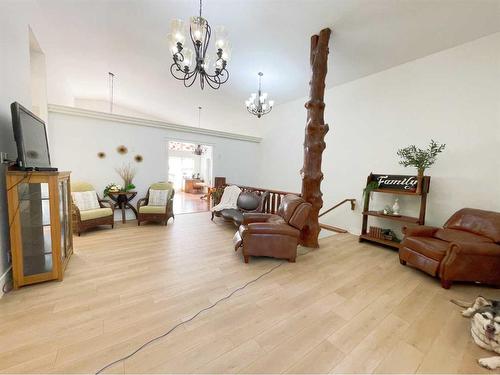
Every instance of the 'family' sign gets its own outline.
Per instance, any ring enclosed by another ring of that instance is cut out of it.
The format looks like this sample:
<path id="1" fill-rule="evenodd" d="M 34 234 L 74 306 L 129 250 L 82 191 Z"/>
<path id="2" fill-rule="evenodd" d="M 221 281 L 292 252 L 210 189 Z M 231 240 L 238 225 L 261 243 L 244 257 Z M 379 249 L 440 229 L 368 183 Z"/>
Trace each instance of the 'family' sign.
<path id="1" fill-rule="evenodd" d="M 377 181 L 379 185 L 379 189 L 403 190 L 408 191 L 416 191 L 418 182 L 417 176 L 403 175 L 374 174 L 372 174 L 372 180 Z"/>

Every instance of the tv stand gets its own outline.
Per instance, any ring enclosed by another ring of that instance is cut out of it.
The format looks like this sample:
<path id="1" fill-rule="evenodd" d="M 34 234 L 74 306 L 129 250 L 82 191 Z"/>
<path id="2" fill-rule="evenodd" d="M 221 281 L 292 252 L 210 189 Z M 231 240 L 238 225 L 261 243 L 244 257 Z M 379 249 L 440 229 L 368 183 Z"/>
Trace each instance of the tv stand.
<path id="1" fill-rule="evenodd" d="M 12 170 L 16 170 L 26 172 L 31 172 L 35 171 L 40 172 L 57 172 L 58 170 L 58 168 L 54 167 L 22 167 L 17 164 L 10 169 Z"/>
<path id="2" fill-rule="evenodd" d="M 8 204 L 13 275 L 13 283 L 15 289 L 25 285 L 51 280 L 63 280 L 64 272 L 73 251 L 72 236 L 71 203 L 70 172 L 29 172 L 9 170 L 6 174 Z"/>

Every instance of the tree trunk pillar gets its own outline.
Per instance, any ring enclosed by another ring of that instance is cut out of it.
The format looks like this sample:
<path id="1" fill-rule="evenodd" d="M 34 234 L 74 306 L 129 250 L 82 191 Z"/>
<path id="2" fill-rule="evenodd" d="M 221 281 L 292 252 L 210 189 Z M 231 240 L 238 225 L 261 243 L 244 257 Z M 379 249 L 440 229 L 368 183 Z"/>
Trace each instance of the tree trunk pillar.
<path id="1" fill-rule="evenodd" d="M 307 112 L 307 118 L 305 131 L 304 150 L 304 162 L 303 167 L 300 172 L 302 179 L 302 188 L 301 193 L 303 198 L 308 202 L 312 204 L 312 209 L 306 224 L 301 232 L 300 241 L 301 245 L 315 248 L 319 247 L 318 238 L 320 230 L 318 218 L 319 212 L 323 205 L 322 194 L 320 187 L 323 176 L 321 168 L 323 150 L 327 147 L 324 140 L 325 136 L 329 129 L 328 125 L 324 123 L 324 111 L 325 105 L 324 101 L 325 81 L 327 70 L 328 54 L 329 50 L 328 47 L 331 31 L 329 28 L 321 30 L 320 34 L 311 36 L 310 62 L 312 73 L 310 84 L 310 99 L 305 105 Z"/>

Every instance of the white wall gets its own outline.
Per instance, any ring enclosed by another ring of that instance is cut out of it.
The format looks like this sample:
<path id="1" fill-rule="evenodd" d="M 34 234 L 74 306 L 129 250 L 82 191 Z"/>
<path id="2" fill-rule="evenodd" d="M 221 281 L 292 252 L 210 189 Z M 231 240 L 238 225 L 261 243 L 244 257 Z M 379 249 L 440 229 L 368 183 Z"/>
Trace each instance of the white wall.
<path id="1" fill-rule="evenodd" d="M 36 3 L 29 1 L 21 2 L 8 0 L 0 2 L 0 152 L 8 152 L 10 159 L 15 159 L 17 155 L 12 128 L 10 105 L 13 101 L 17 101 L 29 108 L 31 107 L 30 70 L 29 41 L 29 26 Z M 7 254 L 10 249 L 5 181 L 5 165 L 0 165 L 0 296 L 5 278 L 5 274 L 9 267 Z"/>
<path id="2" fill-rule="evenodd" d="M 46 65 L 45 56 L 32 30 L 29 30 L 30 46 L 30 74 L 31 96 L 31 102 L 32 112 L 46 122 L 47 122 L 48 118 L 47 93 L 46 70 Z"/>
<path id="3" fill-rule="evenodd" d="M 213 146 L 214 157 L 213 164 L 213 176 L 226 176 L 228 181 L 239 184 L 253 184 L 257 178 L 259 162 L 258 155 L 259 143 L 229 139 L 206 135 L 186 133 L 164 129 L 140 126 L 114 121 L 84 117 L 73 115 L 49 112 L 49 134 L 52 164 L 62 170 L 72 170 L 72 181 L 81 180 L 92 183 L 98 192 L 102 193 L 105 186 L 111 182 L 122 183 L 114 169 L 129 161 L 136 167 L 138 173 L 134 181 L 139 193 L 137 198 L 144 196 L 149 185 L 154 182 L 167 180 L 168 173 L 167 152 L 167 140 L 181 140 Z M 116 149 L 120 145 L 125 145 L 129 152 L 125 155 L 117 154 Z M 132 158 L 137 154 L 141 154 L 145 160 L 141 163 L 135 163 Z M 96 154 L 101 151 L 107 154 L 106 159 L 99 159 Z"/>
<path id="4" fill-rule="evenodd" d="M 103 100 L 83 98 L 74 98 L 74 106 L 78 108 L 88 109 L 90 110 L 102 112 L 110 112 L 110 104 L 109 100 Z M 134 117 L 148 119 L 160 120 L 160 119 L 149 114 L 138 111 L 132 108 L 128 108 L 118 104 L 114 103 L 113 106 L 113 114 L 116 114 Z"/>
<path id="5" fill-rule="evenodd" d="M 361 195 L 368 173 L 415 174 L 414 169 L 398 166 L 397 149 L 412 144 L 426 146 L 431 138 L 447 145 L 445 152 L 439 156 L 436 164 L 426 172 L 431 176 L 430 193 L 428 197 L 427 224 L 441 225 L 455 211 L 465 206 L 500 211 L 500 32 L 457 47 L 327 90 L 325 119 L 331 127 L 326 137 L 327 146 L 323 159 L 324 180 L 322 184 L 325 209 L 346 198 L 358 198 L 358 208 L 353 214 L 347 206 L 327 215 L 323 222 L 345 228 L 355 233 L 361 230 Z M 307 97 L 275 107 L 261 125 L 268 130 L 261 145 L 261 171 L 260 186 L 300 192 L 301 183 L 299 172 L 302 165 L 303 142 L 306 113 L 304 106 Z M 416 199 L 399 199 L 403 214 L 417 214 Z M 373 207 L 380 209 L 389 201 L 378 200 Z M 334 62 L 335 48 L 333 43 L 330 57 Z M 328 74 L 335 74 L 335 63 Z M 390 227 L 385 220 L 383 227 Z"/>

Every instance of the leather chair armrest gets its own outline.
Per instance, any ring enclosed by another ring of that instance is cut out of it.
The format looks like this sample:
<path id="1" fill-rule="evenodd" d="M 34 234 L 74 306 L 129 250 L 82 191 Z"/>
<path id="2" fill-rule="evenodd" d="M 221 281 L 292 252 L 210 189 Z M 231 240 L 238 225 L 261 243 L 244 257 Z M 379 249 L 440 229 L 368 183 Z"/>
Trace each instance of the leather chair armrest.
<path id="1" fill-rule="evenodd" d="M 448 250 L 447 253 L 453 252 L 457 255 L 470 255 L 491 256 L 495 256 L 500 258 L 500 244 L 485 242 L 464 242 L 460 243 L 453 243 Z"/>
<path id="2" fill-rule="evenodd" d="M 439 277 L 446 282 L 455 281 L 469 281 L 480 282 L 493 285 L 500 286 L 500 275 L 498 271 L 500 268 L 500 244 L 485 242 L 462 242 L 460 243 L 451 243 L 439 267 Z"/>
<path id="3" fill-rule="evenodd" d="M 263 213 L 251 212 L 247 212 L 243 213 L 243 220 L 242 224 L 244 225 L 252 223 L 263 222 L 267 222 L 272 215 L 272 214 Z"/>
<path id="4" fill-rule="evenodd" d="M 286 235 L 294 237 L 299 237 L 300 231 L 286 224 L 281 224 L 262 222 L 253 222 L 255 223 L 250 223 L 246 226 L 246 230 L 249 235 L 254 234 L 271 234 Z"/>
<path id="5" fill-rule="evenodd" d="M 437 227 L 426 226 L 422 225 L 423 226 L 404 227 L 403 230 L 404 235 L 405 233 L 405 237 L 415 236 L 418 237 L 433 237 L 433 236 L 439 228 Z"/>

